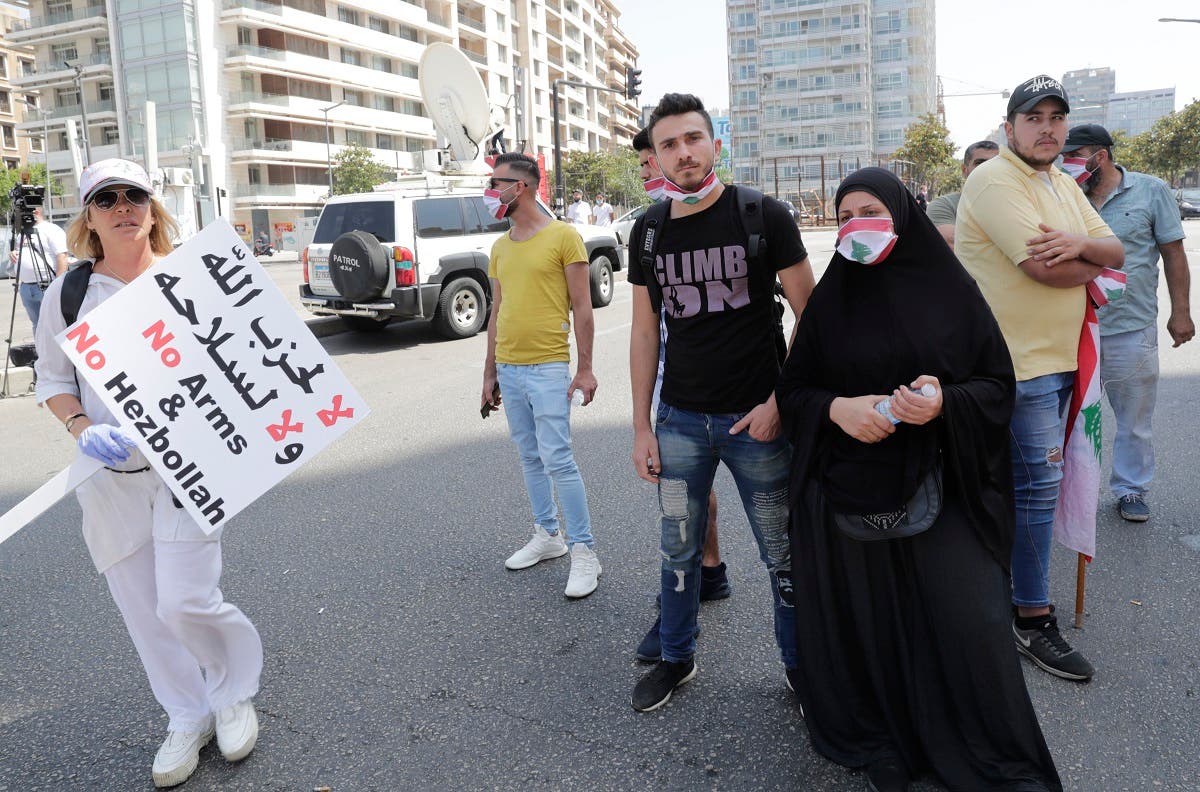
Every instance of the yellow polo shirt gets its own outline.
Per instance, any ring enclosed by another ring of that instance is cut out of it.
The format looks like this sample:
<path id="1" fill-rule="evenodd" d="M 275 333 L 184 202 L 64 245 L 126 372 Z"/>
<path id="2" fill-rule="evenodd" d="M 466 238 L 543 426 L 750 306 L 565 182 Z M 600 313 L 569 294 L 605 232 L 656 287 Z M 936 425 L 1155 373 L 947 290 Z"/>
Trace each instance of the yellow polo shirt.
<path id="1" fill-rule="evenodd" d="M 960 199 L 955 228 L 955 253 L 979 286 L 996 317 L 1012 356 L 1018 382 L 1050 374 L 1077 370 L 1078 349 L 1087 298 L 1085 287 L 1057 288 L 1040 283 L 1024 273 L 1018 265 L 1030 257 L 1027 241 L 1043 233 L 1038 226 L 1042 222 L 1054 229 L 1097 238 L 1114 236 L 1073 180 L 1057 168 L 1038 172 L 1002 145 L 1000 155 L 979 166 L 967 180 Z"/>
<path id="2" fill-rule="evenodd" d="M 496 332 L 496 362 L 523 365 L 552 362 L 569 362 L 570 300 L 564 269 L 570 264 L 589 261 L 581 235 L 568 224 L 555 220 L 526 241 L 514 241 L 507 232 L 493 244 L 489 266 L 489 276 L 499 282 L 501 299 Z"/>

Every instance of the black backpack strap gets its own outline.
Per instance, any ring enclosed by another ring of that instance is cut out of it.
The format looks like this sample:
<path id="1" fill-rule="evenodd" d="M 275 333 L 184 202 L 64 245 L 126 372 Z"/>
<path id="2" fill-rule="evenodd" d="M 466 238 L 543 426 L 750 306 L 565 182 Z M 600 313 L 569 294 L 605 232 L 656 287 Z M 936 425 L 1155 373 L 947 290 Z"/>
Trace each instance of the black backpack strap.
<path id="1" fill-rule="evenodd" d="M 738 205 L 738 214 L 748 239 L 747 259 L 752 263 L 766 256 L 767 242 L 763 212 L 763 194 L 757 190 L 737 185 L 734 189 Z"/>
<path id="2" fill-rule="evenodd" d="M 68 327 L 76 322 L 81 308 L 94 265 L 94 261 L 89 261 L 80 264 L 66 273 L 60 294 L 60 302 L 61 312 Z"/>
<path id="3" fill-rule="evenodd" d="M 662 290 L 655 273 L 656 252 L 658 248 L 658 242 L 670 212 L 670 201 L 661 200 L 651 205 L 635 227 L 633 239 L 641 239 L 640 251 L 640 263 L 652 305 L 656 314 L 661 312 L 663 299 Z M 640 229 L 641 237 L 637 236 Z"/>

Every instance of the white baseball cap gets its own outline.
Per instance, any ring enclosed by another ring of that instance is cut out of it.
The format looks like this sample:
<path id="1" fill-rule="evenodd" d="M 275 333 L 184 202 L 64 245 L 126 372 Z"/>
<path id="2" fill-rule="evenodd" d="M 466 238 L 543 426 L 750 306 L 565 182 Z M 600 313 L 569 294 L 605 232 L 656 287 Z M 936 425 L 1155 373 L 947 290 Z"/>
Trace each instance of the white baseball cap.
<path id="1" fill-rule="evenodd" d="M 141 188 L 154 196 L 154 191 L 149 177 L 144 169 L 136 163 L 127 160 L 112 158 L 93 163 L 83 170 L 80 179 L 79 188 L 81 205 L 86 206 L 91 197 L 99 190 L 115 186 L 129 186 Z"/>

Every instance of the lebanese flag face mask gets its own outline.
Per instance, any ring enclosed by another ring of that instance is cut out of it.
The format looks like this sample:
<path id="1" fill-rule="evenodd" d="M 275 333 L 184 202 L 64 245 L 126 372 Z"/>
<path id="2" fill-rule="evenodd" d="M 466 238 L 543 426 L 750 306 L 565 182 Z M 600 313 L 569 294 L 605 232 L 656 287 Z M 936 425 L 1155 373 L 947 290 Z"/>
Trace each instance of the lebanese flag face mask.
<path id="1" fill-rule="evenodd" d="M 501 200 L 502 191 L 488 188 L 484 190 L 483 196 L 483 200 L 490 214 L 498 220 L 502 219 L 506 216 L 510 206 Z"/>
<path id="2" fill-rule="evenodd" d="M 1090 158 L 1074 157 L 1065 157 L 1062 161 L 1061 169 L 1081 186 L 1087 183 L 1094 175 L 1094 171 L 1088 169 L 1087 166 Z"/>
<path id="3" fill-rule="evenodd" d="M 851 218 L 838 229 L 836 251 L 846 258 L 868 266 L 877 265 L 886 259 L 894 247 L 898 239 L 894 231 L 893 221 L 889 218 Z"/>
<path id="4" fill-rule="evenodd" d="M 670 199 L 691 205 L 703 200 L 719 183 L 714 170 L 710 171 L 695 191 L 689 192 L 680 187 L 667 178 L 663 177 L 663 194 Z"/>
<path id="5" fill-rule="evenodd" d="M 652 201 L 657 201 L 661 199 L 665 196 L 665 178 L 660 177 L 646 180 L 643 185 L 646 193 Z"/>

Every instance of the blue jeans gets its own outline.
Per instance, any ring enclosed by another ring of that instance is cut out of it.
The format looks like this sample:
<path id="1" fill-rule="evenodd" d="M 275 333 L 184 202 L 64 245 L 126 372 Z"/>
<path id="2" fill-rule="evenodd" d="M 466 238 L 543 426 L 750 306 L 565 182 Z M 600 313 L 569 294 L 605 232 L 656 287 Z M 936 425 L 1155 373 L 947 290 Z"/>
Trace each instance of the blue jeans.
<path id="1" fill-rule="evenodd" d="M 708 500 L 718 463 L 724 462 L 734 477 L 762 559 L 769 570 L 773 595 L 775 635 L 786 668 L 798 666 L 788 523 L 788 482 L 792 447 L 782 436 L 770 442 L 755 441 L 745 429 L 735 436 L 728 431 L 744 414 L 706 414 L 681 410 L 660 402 L 655 428 L 660 456 L 659 498 L 662 560 L 661 575 L 661 626 L 662 660 L 680 663 L 693 657 L 700 591 L 700 567 L 708 520 Z"/>
<path id="2" fill-rule="evenodd" d="M 497 371 L 505 413 L 513 442 L 517 446 L 535 523 L 553 535 L 560 529 L 554 497 L 556 489 L 561 504 L 569 544 L 582 543 L 591 548 L 594 543 L 585 489 L 573 455 L 570 431 L 570 402 L 567 391 L 571 381 L 568 362 L 557 362 L 529 365 L 497 364 Z"/>
<path id="3" fill-rule="evenodd" d="M 1074 371 L 1047 375 L 1016 383 L 1016 400 L 1010 431 L 1016 513 L 1016 527 L 1011 565 L 1013 602 L 1017 606 L 1038 607 L 1049 605 L 1049 565 L 1054 517 L 1062 478 L 1067 413 L 1073 390 Z"/>
<path id="4" fill-rule="evenodd" d="M 1157 327 L 1153 324 L 1143 329 L 1101 337 L 1101 375 L 1103 387 L 1116 418 L 1116 434 L 1113 447 L 1113 463 L 1110 484 L 1111 491 L 1118 498 L 1128 495 L 1145 495 L 1154 474 L 1154 456 L 1152 440 L 1152 418 L 1156 400 L 1159 372 Z"/>
<path id="5" fill-rule="evenodd" d="M 21 283 L 19 286 L 19 293 L 24 307 L 27 313 L 35 331 L 38 323 L 44 292 L 44 288 L 38 283 Z"/>

